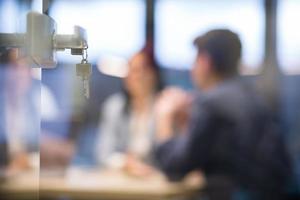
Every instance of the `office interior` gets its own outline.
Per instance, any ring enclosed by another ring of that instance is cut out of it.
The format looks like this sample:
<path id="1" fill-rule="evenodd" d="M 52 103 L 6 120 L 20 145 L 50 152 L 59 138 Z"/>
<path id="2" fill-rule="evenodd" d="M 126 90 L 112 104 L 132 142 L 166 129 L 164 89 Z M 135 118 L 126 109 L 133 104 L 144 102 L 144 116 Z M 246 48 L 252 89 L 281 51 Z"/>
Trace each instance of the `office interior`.
<path id="1" fill-rule="evenodd" d="M 169 0 L 53 0 L 0 0 L 0 33 L 22 33 L 26 28 L 26 14 L 30 11 L 40 12 L 56 20 L 58 34 L 72 34 L 74 25 L 82 26 L 86 31 L 88 40 L 87 59 L 92 66 L 89 84 L 89 98 L 85 97 L 82 79 L 76 75 L 76 64 L 83 62 L 81 55 L 71 55 L 70 50 L 56 52 L 57 65 L 50 69 L 29 66 L 30 72 L 25 72 L 30 80 L 21 80 L 25 73 L 21 70 L 19 76 L 14 76 L 14 70 L 7 75 L 4 65 L 0 68 L 1 86 L 7 77 L 21 85 L 29 85 L 23 97 L 29 98 L 27 117 L 19 119 L 23 123 L 32 125 L 32 132 L 36 132 L 34 140 L 37 145 L 33 148 L 36 153 L 30 158 L 34 169 L 39 171 L 38 179 L 56 177 L 68 177 L 75 187 L 74 191 L 65 194 L 58 187 L 45 193 L 48 199 L 93 199 L 97 198 L 83 189 L 99 183 L 97 177 L 91 173 L 99 167 L 95 150 L 98 135 L 101 134 L 100 122 L 103 111 L 103 104 L 110 96 L 123 90 L 124 86 L 123 80 L 128 69 L 128 60 L 149 41 L 153 46 L 154 56 L 159 66 L 164 87 L 175 86 L 190 92 L 196 91 L 190 75 L 196 53 L 192 39 L 209 30 L 216 28 L 227 28 L 237 33 L 240 37 L 243 47 L 239 72 L 242 78 L 256 86 L 281 126 L 295 170 L 295 180 L 300 182 L 300 91 L 298 87 L 300 83 L 300 32 L 298 25 L 300 1 L 296 0 Z M 136 196 L 125 196 L 134 190 L 128 186 L 124 190 L 111 190 L 121 194 L 116 197 L 105 192 L 101 199 L 148 199 L 133 192 Z M 164 185 L 167 191 L 174 194 L 170 199 L 189 199 L 193 186 L 184 193 L 174 186 L 176 192 Z M 36 190 L 35 195 L 24 192 L 11 199 L 39 198 L 39 189 L 43 189 L 41 183 L 34 186 Z M 104 175 L 99 178 L 103 185 L 119 180 L 115 174 L 111 176 Z M 141 182 L 128 181 L 128 184 L 143 186 L 161 184 L 152 180 Z M 148 197 L 156 193 L 154 188 L 146 188 Z M 169 199 L 169 195 L 160 197 L 158 193 L 152 199 Z M 84 177 L 89 177 L 88 172 L 92 178 L 83 185 Z M 0 152 L 2 159 L 6 154 Z M 8 49 L 0 47 L 2 52 Z M 5 184 L 6 178 L 0 181 Z"/>

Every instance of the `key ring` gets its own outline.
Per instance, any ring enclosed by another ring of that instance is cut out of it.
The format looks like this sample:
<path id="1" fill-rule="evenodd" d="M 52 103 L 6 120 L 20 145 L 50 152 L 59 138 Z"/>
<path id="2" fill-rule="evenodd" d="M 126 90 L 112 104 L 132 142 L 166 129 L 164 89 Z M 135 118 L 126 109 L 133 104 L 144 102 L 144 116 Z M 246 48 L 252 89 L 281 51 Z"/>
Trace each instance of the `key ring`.
<path id="1" fill-rule="evenodd" d="M 87 63 L 88 62 L 87 58 L 88 60 L 88 53 L 87 52 L 88 46 L 87 46 L 83 49 L 82 58 L 82 63 L 85 63 L 83 62 Z"/>

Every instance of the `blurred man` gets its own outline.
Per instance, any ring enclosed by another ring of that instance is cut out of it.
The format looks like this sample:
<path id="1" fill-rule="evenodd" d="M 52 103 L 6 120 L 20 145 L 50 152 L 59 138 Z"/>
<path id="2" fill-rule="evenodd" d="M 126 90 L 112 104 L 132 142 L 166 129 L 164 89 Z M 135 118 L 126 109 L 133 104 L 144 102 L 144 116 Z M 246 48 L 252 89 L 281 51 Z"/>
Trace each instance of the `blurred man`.
<path id="1" fill-rule="evenodd" d="M 207 193 L 210 199 L 282 199 L 286 178 L 290 173 L 289 159 L 286 154 L 283 142 L 264 105 L 251 86 L 243 82 L 238 75 L 238 66 L 241 55 L 241 43 L 239 37 L 234 33 L 228 30 L 212 30 L 196 39 L 194 43 L 197 48 L 198 52 L 192 74 L 195 85 L 203 90 L 194 99 L 190 118 L 187 128 L 180 132 L 173 127 L 185 127 L 184 123 L 180 126 L 177 118 L 187 107 L 190 100 L 184 92 L 177 89 L 171 89 L 163 92 L 157 106 L 157 110 L 159 117 L 157 138 L 159 142 L 156 152 L 156 158 L 161 168 L 170 178 L 175 180 L 181 178 L 190 171 L 199 169 L 203 171 L 207 180 Z"/>

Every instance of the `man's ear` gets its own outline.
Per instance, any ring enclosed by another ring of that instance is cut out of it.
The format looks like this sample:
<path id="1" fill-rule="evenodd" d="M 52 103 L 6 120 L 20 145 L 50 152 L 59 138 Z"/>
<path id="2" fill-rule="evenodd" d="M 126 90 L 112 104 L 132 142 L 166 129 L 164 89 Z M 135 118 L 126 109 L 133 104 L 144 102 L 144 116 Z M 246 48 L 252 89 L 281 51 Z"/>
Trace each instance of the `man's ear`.
<path id="1" fill-rule="evenodd" d="M 198 61 L 202 68 L 202 70 L 206 72 L 207 73 L 212 70 L 212 63 L 211 58 L 209 54 L 205 52 L 201 52 L 203 53 L 199 54 L 197 60 L 198 58 Z"/>

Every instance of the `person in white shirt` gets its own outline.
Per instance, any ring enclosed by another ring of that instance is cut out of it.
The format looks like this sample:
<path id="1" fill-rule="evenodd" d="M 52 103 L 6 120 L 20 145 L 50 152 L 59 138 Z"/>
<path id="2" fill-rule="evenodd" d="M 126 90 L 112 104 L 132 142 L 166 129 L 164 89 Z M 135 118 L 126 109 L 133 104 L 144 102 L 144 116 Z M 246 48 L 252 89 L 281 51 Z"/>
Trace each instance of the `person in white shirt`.
<path id="1" fill-rule="evenodd" d="M 99 163 L 110 168 L 120 168 L 136 175 L 144 175 L 150 172 L 152 168 L 147 164 L 151 164 L 151 153 L 154 142 L 155 125 L 154 112 L 154 106 L 157 94 L 162 87 L 159 70 L 158 66 L 155 61 L 153 54 L 153 50 L 150 44 L 147 44 L 146 47 L 132 57 L 129 62 L 128 76 L 124 80 L 124 88 L 123 92 L 115 94 L 108 98 L 103 107 L 99 130 L 99 140 L 97 143 L 96 153 Z"/>

